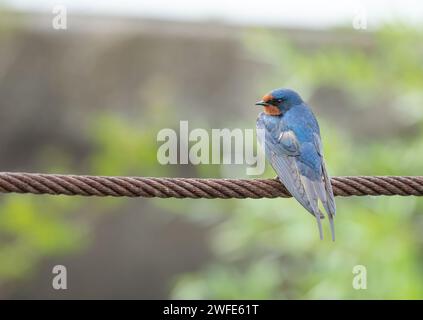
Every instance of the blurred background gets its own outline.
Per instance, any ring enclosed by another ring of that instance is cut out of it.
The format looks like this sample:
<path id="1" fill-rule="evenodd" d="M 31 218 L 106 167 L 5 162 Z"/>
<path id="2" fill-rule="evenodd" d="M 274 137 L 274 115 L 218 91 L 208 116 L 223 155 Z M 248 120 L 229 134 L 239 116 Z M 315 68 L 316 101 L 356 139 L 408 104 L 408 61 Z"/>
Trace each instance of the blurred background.
<path id="1" fill-rule="evenodd" d="M 0 170 L 53 173 L 190 177 L 245 177 L 245 166 L 193 165 L 161 166 L 156 159 L 158 131 L 164 128 L 179 129 L 179 120 L 188 120 L 191 128 L 254 128 L 258 110 L 252 104 L 274 87 L 288 87 L 296 90 L 312 105 L 321 125 L 325 154 L 331 175 L 423 175 L 423 5 L 417 1 L 349 1 L 336 4 L 332 1 L 187 1 L 84 1 L 2 0 L 0 9 Z M 392 197 L 337 198 L 337 242 L 331 243 L 327 227 L 325 241 L 319 241 L 315 222 L 293 199 L 249 200 L 180 200 L 91 198 L 54 196 L 0 195 L 0 299 L 136 298 L 226 299 L 423 299 L 423 199 Z M 52 287 L 52 268 L 59 263 L 68 269 L 68 290 L 55 291 Z M 67 8 L 67 30 L 56 30 L 52 27 L 53 9 L 59 3 Z M 364 265 L 367 269 L 367 290 L 355 290 L 352 286 L 354 265 Z M 270 166 L 263 177 L 274 177 Z"/>

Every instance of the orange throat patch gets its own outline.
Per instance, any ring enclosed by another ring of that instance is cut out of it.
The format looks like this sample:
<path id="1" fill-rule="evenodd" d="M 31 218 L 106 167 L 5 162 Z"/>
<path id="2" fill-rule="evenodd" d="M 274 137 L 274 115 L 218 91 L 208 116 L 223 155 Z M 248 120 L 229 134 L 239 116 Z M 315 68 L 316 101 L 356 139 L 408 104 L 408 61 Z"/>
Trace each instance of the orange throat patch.
<path id="1" fill-rule="evenodd" d="M 270 105 L 266 106 L 264 106 L 264 110 L 265 114 L 269 115 L 276 116 L 280 115 L 282 113 L 278 107 Z"/>

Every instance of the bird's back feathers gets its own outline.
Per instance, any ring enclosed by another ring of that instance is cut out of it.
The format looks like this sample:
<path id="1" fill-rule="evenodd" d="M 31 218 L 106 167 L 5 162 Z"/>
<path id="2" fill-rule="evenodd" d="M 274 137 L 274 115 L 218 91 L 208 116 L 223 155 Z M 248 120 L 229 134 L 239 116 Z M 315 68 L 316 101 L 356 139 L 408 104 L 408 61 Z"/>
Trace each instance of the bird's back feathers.
<path id="1" fill-rule="evenodd" d="M 336 210 L 333 193 L 328 174 L 324 163 L 318 123 L 310 109 L 304 103 L 300 105 L 291 107 L 288 111 L 280 116 L 272 116 L 261 113 L 257 120 L 257 128 L 265 131 L 264 141 L 259 142 L 264 146 L 266 155 L 281 181 L 292 195 L 299 201 L 302 206 L 315 216 L 319 227 L 319 234 L 322 239 L 322 229 L 320 220 L 322 215 L 318 205 L 319 200 L 327 212 L 331 228 L 332 237 L 334 241 L 334 230 L 333 219 Z"/>

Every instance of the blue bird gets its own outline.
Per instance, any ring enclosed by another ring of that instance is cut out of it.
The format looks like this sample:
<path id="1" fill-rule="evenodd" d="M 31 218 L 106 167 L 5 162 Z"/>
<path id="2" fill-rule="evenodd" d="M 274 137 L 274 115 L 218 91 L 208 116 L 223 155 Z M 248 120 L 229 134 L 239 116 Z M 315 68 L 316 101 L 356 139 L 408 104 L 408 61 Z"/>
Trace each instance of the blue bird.
<path id="1" fill-rule="evenodd" d="M 316 218 L 319 230 L 320 239 L 323 239 L 321 220 L 324 217 L 319 208 L 319 199 L 327 213 L 330 224 L 333 242 L 335 240 L 334 219 L 336 209 L 333 192 L 328 173 L 325 166 L 320 135 L 320 130 L 317 120 L 309 107 L 295 91 L 288 89 L 276 89 L 266 95 L 256 105 L 264 107 L 264 111 L 259 114 L 256 125 L 258 132 L 259 143 L 264 147 L 266 156 L 281 181 L 292 195 L 306 209 Z M 259 133 L 264 132 L 264 136 Z"/>

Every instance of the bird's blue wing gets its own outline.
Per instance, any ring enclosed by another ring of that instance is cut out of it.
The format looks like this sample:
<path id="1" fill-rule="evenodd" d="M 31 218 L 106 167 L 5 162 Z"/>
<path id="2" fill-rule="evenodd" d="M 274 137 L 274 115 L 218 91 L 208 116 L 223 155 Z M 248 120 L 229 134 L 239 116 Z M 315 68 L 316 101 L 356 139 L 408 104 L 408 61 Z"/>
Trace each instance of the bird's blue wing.
<path id="1" fill-rule="evenodd" d="M 318 180 L 314 182 L 315 187 L 321 201 L 328 215 L 329 220 L 332 234 L 332 239 L 335 240 L 334 220 L 333 220 L 336 213 L 336 208 L 333 191 L 329 176 L 323 158 L 323 154 L 321 140 L 318 134 L 314 134 L 314 140 L 315 146 L 319 155 L 322 159 L 321 163 L 322 169 L 322 177 Z"/>
<path id="2" fill-rule="evenodd" d="M 323 153 L 321 141 L 320 137 L 316 134 L 314 134 L 314 139 L 316 147 L 318 153 L 322 158 L 322 172 L 324 185 L 321 188 L 323 192 L 323 189 L 326 196 L 326 201 L 322 202 L 328 214 L 335 216 L 336 212 L 336 208 L 333 191 L 329 176 L 323 158 Z"/>
<path id="3" fill-rule="evenodd" d="M 257 129 L 262 130 L 263 133 L 259 142 L 265 149 L 266 156 L 280 179 L 292 196 L 296 198 L 304 208 L 305 207 L 314 217 L 317 211 L 310 202 L 310 198 L 307 193 L 304 182 L 297 163 L 297 158 L 300 154 L 300 147 L 297 139 L 295 133 L 285 126 L 282 119 L 276 123 L 269 123 L 260 117 L 257 119 Z"/>
<path id="4" fill-rule="evenodd" d="M 316 179 L 304 173 L 304 163 L 300 161 L 302 156 L 300 144 L 294 132 L 285 126 L 282 119 L 277 124 L 264 121 L 259 117 L 257 124 L 257 129 L 263 129 L 265 133 L 264 141 L 260 141 L 265 148 L 265 152 L 268 159 L 281 181 L 292 195 L 305 208 L 316 218 L 319 228 L 320 237 L 322 238 L 322 229 L 320 220 L 323 216 L 318 207 L 319 198 L 328 212 L 330 220 L 332 233 L 334 239 L 333 224 L 333 216 L 334 208 L 333 193 L 328 179 L 326 170 L 323 164 L 323 168 L 318 172 L 326 174 L 326 178 L 322 177 Z M 317 152 L 320 157 L 322 153 L 320 139 L 315 141 L 315 144 L 309 142 L 308 147 L 312 147 Z"/>
<path id="5" fill-rule="evenodd" d="M 318 207 L 318 201 L 319 197 L 312 180 L 301 174 L 298 164 L 297 158 L 299 155 L 300 149 L 295 150 L 297 155 L 290 155 L 293 151 L 288 149 L 288 154 L 284 153 L 286 152 L 282 143 L 268 146 L 268 149 L 276 149 L 280 152 L 271 152 L 267 155 L 272 166 L 278 175 L 279 179 L 285 186 L 291 194 L 302 206 L 316 218 L 319 229 L 320 238 L 323 238 L 322 228 L 320 220 L 323 216 Z"/>

